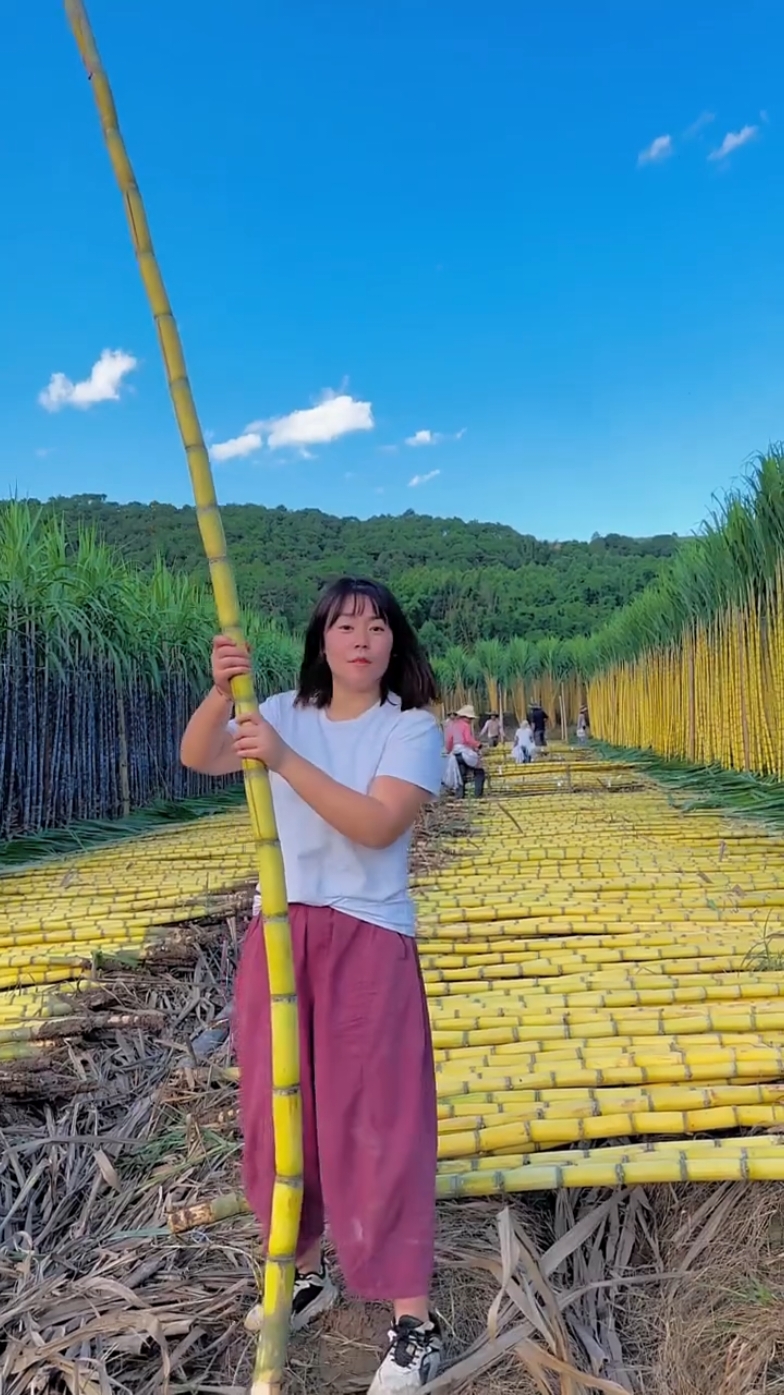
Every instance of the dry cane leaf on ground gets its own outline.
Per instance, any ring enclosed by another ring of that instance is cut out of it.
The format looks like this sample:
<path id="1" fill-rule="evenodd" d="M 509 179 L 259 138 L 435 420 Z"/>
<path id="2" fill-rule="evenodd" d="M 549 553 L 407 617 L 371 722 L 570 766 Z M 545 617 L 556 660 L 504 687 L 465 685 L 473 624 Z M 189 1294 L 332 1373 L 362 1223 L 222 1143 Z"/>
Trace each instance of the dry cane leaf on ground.
<path id="1" fill-rule="evenodd" d="M 112 991 L 129 1008 L 151 1002 L 172 1021 L 179 1015 L 178 1044 L 166 1046 L 151 1032 L 110 1030 L 75 1051 L 69 1067 L 88 1089 L 65 1102 L 5 1103 L 0 1165 L 0 1333 L 7 1344 L 0 1363 L 3 1395 L 97 1389 L 103 1395 L 183 1395 L 187 1390 L 244 1392 L 250 1352 L 241 1321 L 254 1293 L 255 1233 L 248 1219 L 176 1240 L 165 1228 L 166 1208 L 225 1192 L 238 1184 L 233 1084 L 209 1084 L 210 1070 L 182 1069 L 189 1037 L 218 1015 L 227 992 L 226 966 L 214 942 L 194 951 L 195 964 L 114 979 Z M 499 1215 L 493 1201 L 444 1203 L 440 1208 L 437 1304 L 444 1317 L 452 1366 L 432 1387 L 472 1395 L 577 1395 L 596 1390 L 662 1395 L 748 1395 L 775 1391 L 775 1339 L 781 1331 L 780 1228 L 776 1247 L 769 1238 L 783 1189 L 730 1187 L 671 1192 L 574 1193 L 515 1201 Z M 316 1332 L 293 1343 L 286 1395 L 365 1390 L 387 1325 L 385 1312 L 344 1304 Z M 746 1324 L 742 1332 L 719 1332 L 706 1321 L 706 1284 L 711 1290 L 710 1314 Z M 738 1284 L 738 1255 L 748 1274 L 767 1274 L 771 1295 Z M 182 1007 L 191 998 L 194 971 L 202 986 L 199 1003 L 183 1018 Z M 718 1261 L 736 1266 L 724 1287 L 716 1282 Z M 644 1308 L 645 1333 L 639 1338 L 639 1309 Z M 770 1263 L 759 1269 L 767 1243 Z"/>

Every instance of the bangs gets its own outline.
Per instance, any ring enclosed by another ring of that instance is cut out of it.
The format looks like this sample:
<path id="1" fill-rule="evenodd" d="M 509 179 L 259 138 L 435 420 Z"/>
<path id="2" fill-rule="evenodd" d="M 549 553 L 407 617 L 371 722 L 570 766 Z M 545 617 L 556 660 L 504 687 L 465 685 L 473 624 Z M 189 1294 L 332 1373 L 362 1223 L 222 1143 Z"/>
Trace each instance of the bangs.
<path id="1" fill-rule="evenodd" d="M 375 583 L 360 579 L 344 578 L 329 589 L 325 598 L 324 625 L 325 629 L 330 629 L 342 615 L 355 616 L 364 613 L 368 605 L 373 615 L 382 620 L 391 627 L 389 605 L 385 602 L 382 588 Z"/>

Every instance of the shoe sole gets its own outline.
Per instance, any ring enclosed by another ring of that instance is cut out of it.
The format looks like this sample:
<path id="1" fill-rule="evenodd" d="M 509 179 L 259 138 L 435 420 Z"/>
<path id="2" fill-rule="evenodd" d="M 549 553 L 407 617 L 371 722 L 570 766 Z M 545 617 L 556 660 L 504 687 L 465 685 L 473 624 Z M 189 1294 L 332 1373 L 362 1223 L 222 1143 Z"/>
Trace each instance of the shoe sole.
<path id="1" fill-rule="evenodd" d="M 337 1289 L 331 1284 L 327 1284 L 322 1291 L 307 1307 L 297 1314 L 292 1314 L 290 1326 L 290 1332 L 294 1334 L 302 1330 L 318 1317 L 331 1310 L 334 1306 L 338 1298 Z M 260 1332 L 263 1324 L 263 1314 L 261 1304 L 256 1304 L 244 1318 L 244 1327 L 247 1332 L 256 1335 Z"/>
<path id="2" fill-rule="evenodd" d="M 408 1381 L 405 1372 L 400 1371 L 401 1379 L 397 1380 L 394 1372 L 379 1370 L 376 1374 L 367 1395 L 401 1395 L 405 1392 L 419 1389 L 424 1385 L 429 1385 L 438 1375 L 442 1369 L 440 1356 L 438 1360 L 431 1361 L 425 1373 L 425 1380 L 421 1379 L 421 1371 L 415 1385 Z"/>

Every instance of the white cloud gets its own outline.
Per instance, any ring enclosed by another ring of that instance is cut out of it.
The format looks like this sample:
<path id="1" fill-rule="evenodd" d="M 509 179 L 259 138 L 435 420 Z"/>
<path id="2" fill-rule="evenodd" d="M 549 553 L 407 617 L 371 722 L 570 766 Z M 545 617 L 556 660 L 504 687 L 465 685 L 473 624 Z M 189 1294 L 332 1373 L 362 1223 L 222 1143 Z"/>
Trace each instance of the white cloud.
<path id="1" fill-rule="evenodd" d="M 756 137 L 759 129 L 757 125 L 747 125 L 737 132 L 728 132 L 725 136 L 720 147 L 710 153 L 708 158 L 712 161 L 720 161 L 726 158 L 735 151 L 747 144 Z"/>
<path id="2" fill-rule="evenodd" d="M 210 447 L 210 456 L 215 462 L 222 463 L 232 459 L 246 457 L 254 453 L 262 447 L 262 438 L 257 432 L 247 432 L 221 443 L 216 443 Z"/>
<path id="3" fill-rule="evenodd" d="M 62 372 L 52 374 L 48 386 L 38 394 L 38 402 L 47 412 L 55 413 L 67 405 L 80 409 L 86 409 L 100 402 L 119 400 L 121 384 L 124 378 L 138 366 L 137 359 L 124 351 L 105 349 L 92 368 L 87 379 L 74 383 Z"/>
<path id="4" fill-rule="evenodd" d="M 440 432 L 435 432 L 428 429 L 418 430 L 411 436 L 405 439 L 405 444 L 414 448 L 439 444 L 446 440 L 459 440 L 466 434 L 466 427 L 451 435 Z"/>
<path id="5" fill-rule="evenodd" d="M 424 474 L 413 476 L 409 483 L 409 487 L 418 487 L 428 483 L 440 475 L 441 471 L 436 469 Z"/>
<path id="6" fill-rule="evenodd" d="M 266 436 L 268 446 L 272 449 L 328 443 L 353 432 L 372 430 L 375 425 L 371 403 L 358 401 L 345 392 L 337 394 L 328 390 L 314 407 L 295 411 L 285 416 L 250 423 L 245 431 Z"/>
<path id="7" fill-rule="evenodd" d="M 638 166 L 642 166 L 663 161 L 672 155 L 674 151 L 672 137 L 668 134 L 655 138 L 647 148 L 640 152 L 638 156 Z"/>
<path id="8" fill-rule="evenodd" d="M 38 448 L 35 452 L 36 457 L 40 459 L 47 459 L 53 452 L 53 448 Z"/>
<path id="9" fill-rule="evenodd" d="M 691 139 L 700 133 L 715 120 L 715 114 L 709 111 L 703 111 L 700 115 L 683 133 L 684 139 Z"/>
<path id="10" fill-rule="evenodd" d="M 417 447 L 438 444 L 443 438 L 442 434 L 425 429 L 419 430 L 405 440 L 405 444 L 412 447 Z"/>

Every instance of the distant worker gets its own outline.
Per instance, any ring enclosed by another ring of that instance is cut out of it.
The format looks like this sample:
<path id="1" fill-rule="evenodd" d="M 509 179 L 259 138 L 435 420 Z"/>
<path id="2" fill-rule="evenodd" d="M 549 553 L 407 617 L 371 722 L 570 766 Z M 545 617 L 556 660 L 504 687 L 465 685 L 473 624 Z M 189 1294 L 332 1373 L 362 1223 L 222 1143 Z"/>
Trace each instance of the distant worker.
<path id="1" fill-rule="evenodd" d="M 576 732 L 577 740 L 582 743 L 586 741 L 590 731 L 590 723 L 587 705 L 582 705 L 579 711 L 576 728 Z"/>
<path id="2" fill-rule="evenodd" d="M 486 775 L 481 763 L 481 744 L 474 735 L 472 724 L 476 719 L 476 713 L 472 704 L 466 704 L 458 710 L 454 723 L 450 727 L 446 737 L 446 752 L 455 758 L 461 776 L 461 787 L 459 793 L 463 796 L 469 775 L 473 774 L 474 790 L 477 798 L 483 797 Z"/>
<path id="3" fill-rule="evenodd" d="M 502 727 L 499 715 L 495 713 L 491 713 L 481 730 L 480 735 L 480 739 L 484 741 L 493 748 L 498 746 L 502 736 Z"/>
<path id="4" fill-rule="evenodd" d="M 533 728 L 528 720 L 523 720 L 515 734 L 512 755 L 517 764 L 531 763 L 534 757 L 535 746 Z"/>
<path id="5" fill-rule="evenodd" d="M 546 748 L 547 744 L 546 735 L 546 729 L 549 722 L 548 714 L 544 710 L 539 704 L 533 704 L 527 714 L 528 719 L 533 729 L 535 745 L 539 748 Z"/>
<path id="6" fill-rule="evenodd" d="M 442 729 L 443 743 L 442 788 L 459 795 L 463 790 L 463 783 L 462 776 L 455 757 L 451 752 L 457 720 L 457 713 L 453 710 L 449 710 Z"/>

